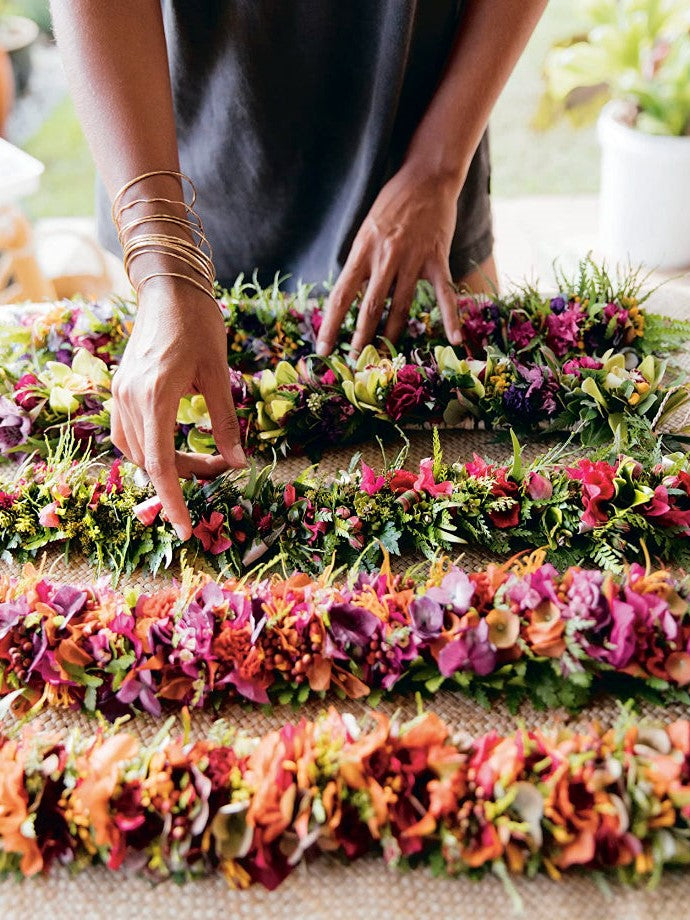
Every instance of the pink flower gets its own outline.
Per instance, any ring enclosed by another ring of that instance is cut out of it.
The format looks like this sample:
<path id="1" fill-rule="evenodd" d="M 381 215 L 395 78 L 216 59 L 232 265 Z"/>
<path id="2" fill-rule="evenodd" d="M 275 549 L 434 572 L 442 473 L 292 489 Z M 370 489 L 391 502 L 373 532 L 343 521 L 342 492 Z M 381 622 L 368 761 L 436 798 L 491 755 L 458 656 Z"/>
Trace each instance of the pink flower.
<path id="1" fill-rule="evenodd" d="M 480 478 L 490 475 L 494 467 L 488 466 L 481 456 L 475 453 L 473 454 L 473 460 L 465 464 L 465 468 L 468 475 L 473 477 Z"/>
<path id="2" fill-rule="evenodd" d="M 192 532 L 200 541 L 205 551 L 215 555 L 221 554 L 231 547 L 232 543 L 228 537 L 225 528 L 225 519 L 222 513 L 213 510 L 209 519 L 202 518 Z"/>
<path id="3" fill-rule="evenodd" d="M 386 480 L 384 476 L 376 476 L 373 469 L 367 465 L 363 460 L 362 462 L 361 487 L 363 491 L 371 497 L 382 489 L 385 484 Z"/>
<path id="4" fill-rule="evenodd" d="M 435 482 L 433 471 L 433 463 L 431 458 L 425 458 L 420 463 L 420 473 L 413 486 L 416 491 L 423 491 L 433 497 L 438 497 L 444 495 L 448 496 L 452 494 L 453 488 L 451 481 L 446 481 L 439 483 Z"/>
<path id="5" fill-rule="evenodd" d="M 532 471 L 529 475 L 526 488 L 527 494 L 535 501 L 543 500 L 551 498 L 553 491 L 553 486 L 550 480 L 540 474 Z"/>
<path id="6" fill-rule="evenodd" d="M 289 508 L 295 503 L 296 499 L 296 490 L 293 484 L 288 484 L 285 486 L 283 499 L 286 507 Z"/>
<path id="7" fill-rule="evenodd" d="M 592 528 L 607 521 L 609 516 L 603 506 L 615 495 L 614 479 L 618 470 L 608 463 L 603 461 L 593 462 L 587 459 L 581 459 L 576 467 L 566 469 L 569 478 L 582 481 L 582 496 L 585 512 L 582 518 L 582 523 L 588 527 Z"/>
<path id="8" fill-rule="evenodd" d="M 162 509 L 162 503 L 157 495 L 154 496 L 136 505 L 133 509 L 133 513 L 144 526 L 151 526 Z"/>
<path id="9" fill-rule="evenodd" d="M 43 507 L 39 513 L 39 522 L 42 527 L 49 528 L 59 528 L 61 523 L 57 513 L 58 505 L 57 501 L 54 501 Z"/>

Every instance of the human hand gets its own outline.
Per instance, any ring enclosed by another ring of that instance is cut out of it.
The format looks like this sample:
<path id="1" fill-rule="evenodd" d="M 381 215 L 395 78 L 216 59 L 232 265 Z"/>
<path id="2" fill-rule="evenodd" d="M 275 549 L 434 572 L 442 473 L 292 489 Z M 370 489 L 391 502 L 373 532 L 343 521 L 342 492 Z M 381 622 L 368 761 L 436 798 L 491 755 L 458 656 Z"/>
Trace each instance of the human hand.
<path id="1" fill-rule="evenodd" d="M 113 379 L 112 442 L 132 461 L 147 471 L 162 503 L 164 513 L 173 525 L 180 539 L 187 540 L 191 534 L 191 519 L 182 494 L 179 477 L 197 476 L 212 478 L 227 469 L 246 466 L 246 460 L 240 442 L 240 434 L 232 399 L 228 369 L 226 335 L 220 312 L 210 297 L 183 281 L 169 277 L 153 279 L 142 288 L 136 321 L 120 365 Z M 209 456 L 176 452 L 174 448 L 174 431 L 180 398 L 191 392 L 203 393 L 208 407 L 219 455 Z"/>
<path id="2" fill-rule="evenodd" d="M 352 352 L 356 356 L 374 337 L 387 298 L 392 290 L 392 302 L 383 335 L 394 342 L 404 329 L 418 280 L 424 277 L 434 285 L 447 337 L 455 345 L 461 340 L 455 290 L 449 268 L 449 254 L 457 218 L 458 187 L 456 183 L 435 178 L 420 177 L 403 167 L 382 189 L 355 238 L 348 259 L 328 300 L 317 343 L 317 354 L 326 355 L 332 351 L 345 316 L 354 299 L 365 290 L 359 309 L 356 330 L 352 339 Z"/>

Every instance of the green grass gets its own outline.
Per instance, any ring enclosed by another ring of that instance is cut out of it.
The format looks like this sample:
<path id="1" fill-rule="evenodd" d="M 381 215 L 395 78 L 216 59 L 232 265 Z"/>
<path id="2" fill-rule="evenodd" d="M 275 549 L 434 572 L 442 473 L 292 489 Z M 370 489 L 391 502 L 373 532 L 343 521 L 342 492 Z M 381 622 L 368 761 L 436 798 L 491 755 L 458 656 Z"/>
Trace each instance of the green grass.
<path id="1" fill-rule="evenodd" d="M 26 209 L 32 219 L 46 217 L 91 215 L 94 211 L 94 192 L 95 172 L 90 153 L 70 99 L 66 98 L 53 111 L 34 137 L 25 145 L 27 152 L 42 161 L 46 168 L 41 181 L 41 191 L 26 202 Z"/>

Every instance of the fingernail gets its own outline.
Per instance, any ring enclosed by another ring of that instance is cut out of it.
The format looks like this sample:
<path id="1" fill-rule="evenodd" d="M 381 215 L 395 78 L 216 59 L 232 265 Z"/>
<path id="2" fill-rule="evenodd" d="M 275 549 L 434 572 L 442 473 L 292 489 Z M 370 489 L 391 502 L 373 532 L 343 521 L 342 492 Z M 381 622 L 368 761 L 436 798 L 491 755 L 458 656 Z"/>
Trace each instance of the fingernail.
<path id="1" fill-rule="evenodd" d="M 240 445 L 236 445 L 232 450 L 230 454 L 231 464 L 236 467 L 242 467 L 247 466 L 247 460 L 244 452 Z"/>
<path id="2" fill-rule="evenodd" d="M 327 344 L 323 341 L 318 341 L 316 345 L 316 355 L 324 357 L 328 355 L 329 351 Z"/>
<path id="3" fill-rule="evenodd" d="M 460 330 L 454 330 L 451 334 L 451 343 L 455 345 L 461 344 L 462 340 L 462 336 Z"/>
<path id="4" fill-rule="evenodd" d="M 189 538 L 189 532 L 188 527 L 182 524 L 174 523 L 173 527 L 178 537 L 182 542 L 186 542 Z"/>

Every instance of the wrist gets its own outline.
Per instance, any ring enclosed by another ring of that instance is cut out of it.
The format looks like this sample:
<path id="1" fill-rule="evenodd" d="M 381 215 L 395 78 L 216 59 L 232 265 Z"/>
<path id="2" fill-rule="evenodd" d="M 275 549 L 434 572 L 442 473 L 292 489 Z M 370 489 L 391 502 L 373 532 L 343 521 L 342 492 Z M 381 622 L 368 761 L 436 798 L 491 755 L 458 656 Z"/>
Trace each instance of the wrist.
<path id="1" fill-rule="evenodd" d="M 440 145 L 432 146 L 419 144 L 413 139 L 400 171 L 412 181 L 418 184 L 431 186 L 441 194 L 457 199 L 463 187 L 472 157 L 472 153 L 468 154 L 451 153 L 443 150 Z"/>

